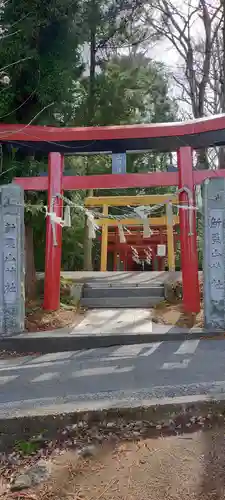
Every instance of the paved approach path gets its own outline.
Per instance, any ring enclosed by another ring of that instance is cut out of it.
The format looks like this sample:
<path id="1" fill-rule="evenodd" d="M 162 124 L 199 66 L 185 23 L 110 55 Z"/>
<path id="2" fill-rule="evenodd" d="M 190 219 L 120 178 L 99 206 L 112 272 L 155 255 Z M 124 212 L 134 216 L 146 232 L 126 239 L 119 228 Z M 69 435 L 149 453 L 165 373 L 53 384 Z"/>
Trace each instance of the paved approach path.
<path id="1" fill-rule="evenodd" d="M 115 308 L 113 309 L 107 308 L 105 309 L 95 309 L 87 310 L 84 319 L 69 333 L 72 335 L 95 335 L 110 334 L 108 335 L 119 334 L 130 334 L 153 333 L 153 326 L 151 318 L 152 317 L 152 313 L 151 309 L 141 308 L 128 309 L 130 308 L 120 309 Z M 166 328 L 162 328 L 162 333 L 166 332 Z"/>
<path id="2" fill-rule="evenodd" d="M 160 342 L 148 344 L 122 346 L 78 352 L 65 352 L 36 356 L 30 356 L 19 358 L 0 360 L 0 417 L 19 415 L 49 413 L 86 409 L 103 408 L 136 404 L 154 398 L 165 398 L 185 396 L 198 396 L 209 395 L 214 396 L 225 394 L 225 340 L 190 340 L 182 342 Z"/>
<path id="3" fill-rule="evenodd" d="M 136 284 L 149 285 L 153 283 L 163 283 L 170 277 L 177 278 L 175 279 L 181 278 L 181 272 L 179 271 L 167 272 L 169 271 L 151 271 L 147 272 L 139 271 L 108 271 L 104 272 L 100 271 L 61 271 L 61 277 L 73 280 L 77 283 L 79 282 L 83 283 L 88 282 L 98 282 L 117 283 L 125 285 L 128 284 Z M 43 278 L 45 273 L 41 272 L 36 274 L 38 278 Z"/>

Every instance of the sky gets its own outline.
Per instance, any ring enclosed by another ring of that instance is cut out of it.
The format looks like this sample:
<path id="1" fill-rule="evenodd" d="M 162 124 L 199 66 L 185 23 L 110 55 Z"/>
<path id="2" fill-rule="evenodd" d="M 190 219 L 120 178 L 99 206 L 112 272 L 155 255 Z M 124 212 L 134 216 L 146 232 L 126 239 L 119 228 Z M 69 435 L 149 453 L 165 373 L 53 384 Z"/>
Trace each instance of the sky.
<path id="1" fill-rule="evenodd" d="M 154 47 L 149 47 L 148 53 L 150 57 L 163 63 L 171 74 L 174 73 L 177 78 L 184 75 L 184 71 L 181 68 L 184 62 L 181 57 L 173 46 L 172 43 L 164 39 L 156 44 Z M 199 11 L 199 0 L 172 0 L 174 6 L 183 16 L 186 21 L 188 17 L 188 13 L 192 13 L 196 9 L 198 9 L 191 19 L 191 26 L 190 30 L 191 38 L 194 43 L 205 39 L 205 30 L 203 22 L 201 19 L 201 11 Z M 221 5 L 219 0 L 205 0 L 210 16 L 215 13 L 215 9 Z M 178 96 L 179 92 L 178 87 L 173 79 L 171 82 L 171 91 L 173 96 Z M 184 26 L 184 22 L 179 15 L 175 18 L 180 27 Z M 182 103 L 183 110 L 187 112 L 191 113 L 191 107 L 184 103 Z M 219 13 L 216 20 L 217 23 Z"/>

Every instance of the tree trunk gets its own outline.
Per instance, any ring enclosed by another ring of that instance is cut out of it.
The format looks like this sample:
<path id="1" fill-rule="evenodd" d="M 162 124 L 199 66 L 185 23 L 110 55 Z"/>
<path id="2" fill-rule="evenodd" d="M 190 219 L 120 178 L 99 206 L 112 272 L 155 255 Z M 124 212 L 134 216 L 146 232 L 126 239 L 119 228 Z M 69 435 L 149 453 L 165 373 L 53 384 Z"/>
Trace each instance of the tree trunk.
<path id="1" fill-rule="evenodd" d="M 31 300 L 36 297 L 36 287 L 37 283 L 35 266 L 34 257 L 33 232 L 33 228 L 29 225 L 25 225 L 25 288 L 26 298 Z"/>
<path id="2" fill-rule="evenodd" d="M 88 121 L 87 125 L 93 125 L 95 116 L 95 80 L 96 58 L 96 10 L 96 0 L 92 0 L 90 12 L 90 71 L 89 84 L 88 107 Z M 93 271 L 92 252 L 92 240 L 88 236 L 87 218 L 85 218 L 84 237 L 84 271 Z M 89 158 L 87 161 L 86 175 L 89 175 L 90 171 L 90 165 L 91 161 Z M 87 196 L 93 196 L 93 190 L 87 190 Z"/>
<path id="3" fill-rule="evenodd" d="M 89 237 L 89 232 L 87 222 L 87 217 L 85 217 L 84 236 L 84 270 L 87 271 L 93 271 L 92 252 L 92 241 Z"/>
<path id="4" fill-rule="evenodd" d="M 207 149 L 196 150 L 197 160 L 197 169 L 200 170 L 205 170 L 209 169 L 209 163 L 208 158 Z"/>
<path id="5" fill-rule="evenodd" d="M 220 81 L 221 87 L 221 97 L 222 97 L 221 101 L 222 105 L 222 110 L 221 110 L 224 114 L 225 110 L 225 7 L 224 0 L 221 0 L 221 4 L 223 11 L 223 15 L 222 36 L 222 51 L 223 49 L 222 62 L 223 60 L 221 75 L 221 83 Z M 219 169 L 225 169 L 225 147 L 221 146 L 219 149 Z"/>
<path id="6" fill-rule="evenodd" d="M 223 13 L 223 17 L 222 34 L 222 46 L 223 54 L 222 77 L 222 83 L 221 81 L 222 87 L 222 101 L 223 105 L 222 107 L 222 111 L 225 112 L 225 5 L 224 0 L 221 0 L 221 4 Z"/>
<path id="7" fill-rule="evenodd" d="M 225 169 L 225 148 L 222 146 L 219 147 L 218 158 L 218 163 L 219 169 Z"/>

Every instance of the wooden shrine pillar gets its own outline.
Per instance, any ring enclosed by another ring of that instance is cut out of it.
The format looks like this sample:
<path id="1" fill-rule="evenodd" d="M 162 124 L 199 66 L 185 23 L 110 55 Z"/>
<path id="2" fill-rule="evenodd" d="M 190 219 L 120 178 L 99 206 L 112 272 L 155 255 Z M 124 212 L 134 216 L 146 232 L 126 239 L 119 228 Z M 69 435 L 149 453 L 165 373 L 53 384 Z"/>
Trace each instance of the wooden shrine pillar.
<path id="1" fill-rule="evenodd" d="M 183 293 L 183 303 L 185 312 L 194 313 L 198 313 L 200 310 L 200 295 L 198 275 L 198 258 L 197 245 L 196 222 L 196 211 L 192 210 L 192 228 L 190 228 L 189 219 L 189 210 L 180 208 L 179 210 L 180 224 L 181 259 L 182 269 Z M 183 146 L 178 151 L 179 184 L 179 189 L 186 187 L 191 194 L 191 200 L 188 200 L 188 194 L 184 191 L 179 194 L 179 201 L 181 205 L 189 201 L 193 206 L 195 203 L 194 180 L 192 162 L 192 151 L 190 146 Z"/>

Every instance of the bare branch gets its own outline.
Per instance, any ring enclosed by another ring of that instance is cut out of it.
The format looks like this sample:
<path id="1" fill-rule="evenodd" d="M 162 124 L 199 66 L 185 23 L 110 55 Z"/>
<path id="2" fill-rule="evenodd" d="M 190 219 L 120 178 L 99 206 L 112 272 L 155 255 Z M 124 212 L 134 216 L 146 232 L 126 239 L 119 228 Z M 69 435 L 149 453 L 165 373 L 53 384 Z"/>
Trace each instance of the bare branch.
<path id="1" fill-rule="evenodd" d="M 7 137 L 14 134 L 16 132 L 23 132 L 32 124 L 33 124 L 36 119 L 45 111 L 49 108 L 54 105 L 54 102 L 52 102 L 42 108 L 28 123 L 20 128 L 21 129 L 11 130 L 10 132 L 6 130 L 4 132 L 4 130 L 0 132 L 0 137 L 6 135 Z M 53 141 L 46 141 L 53 144 L 54 144 Z M 32 136 L 35 137 L 35 135 Z"/>
<path id="2" fill-rule="evenodd" d="M 157 23 L 155 18 L 151 24 L 154 31 L 154 28 L 158 35 L 164 36 L 173 46 L 184 61 L 183 72 L 184 79 L 186 79 L 187 84 L 183 83 L 182 79 L 174 75 L 174 81 L 190 99 L 194 116 L 199 117 L 204 116 L 204 108 L 210 80 L 216 77 L 218 80 L 218 73 L 216 73 L 215 68 L 211 72 L 212 55 L 214 51 L 214 46 L 221 26 L 222 20 L 221 4 L 213 7 L 208 0 L 199 0 L 198 6 L 189 0 L 185 3 L 185 11 L 182 5 L 178 7 L 170 0 L 158 0 L 156 4 L 156 9 L 161 15 L 161 23 Z M 196 38 L 194 30 L 195 23 L 199 20 L 202 24 L 204 32 L 200 41 Z M 211 85 L 211 93 L 213 93 Z M 216 100 L 216 107 L 218 103 Z"/>
<path id="3" fill-rule="evenodd" d="M 161 26 L 156 22 L 158 21 L 151 20 L 151 25 L 152 27 L 159 36 L 163 36 L 169 40 L 183 59 L 185 60 L 186 56 L 186 53 L 187 49 L 185 45 L 181 48 L 183 48 L 183 52 L 179 45 L 180 41 L 180 37 L 176 35 L 176 34 L 166 30 L 165 27 Z"/>
<path id="4" fill-rule="evenodd" d="M 32 59 L 32 57 L 28 57 L 30 56 L 23 58 L 18 60 L 14 62 L 9 64 L 2 68 L 0 68 L 0 74 L 10 67 L 14 66 L 15 65 L 30 59 Z"/>
<path id="5" fill-rule="evenodd" d="M 186 84 L 184 83 L 180 80 L 173 74 L 173 78 L 177 85 L 182 88 L 183 92 L 188 95 L 188 96 L 190 100 L 190 96 L 191 98 L 190 90 L 188 89 L 188 85 L 187 81 Z M 190 101 L 189 99 L 189 104 L 190 102 Z"/>
<path id="6" fill-rule="evenodd" d="M 0 40 L 4 40 L 3 39 L 11 37 L 19 33 L 20 31 L 21 33 L 21 30 L 17 30 L 17 31 L 11 33 L 3 34 L 5 33 L 1 34 L 0 35 Z"/>
<path id="7" fill-rule="evenodd" d="M 31 11 L 29 12 L 25 15 L 23 16 L 12 24 L 10 25 L 10 29 L 11 28 L 19 24 L 19 23 L 27 18 L 33 14 L 34 12 Z"/>

